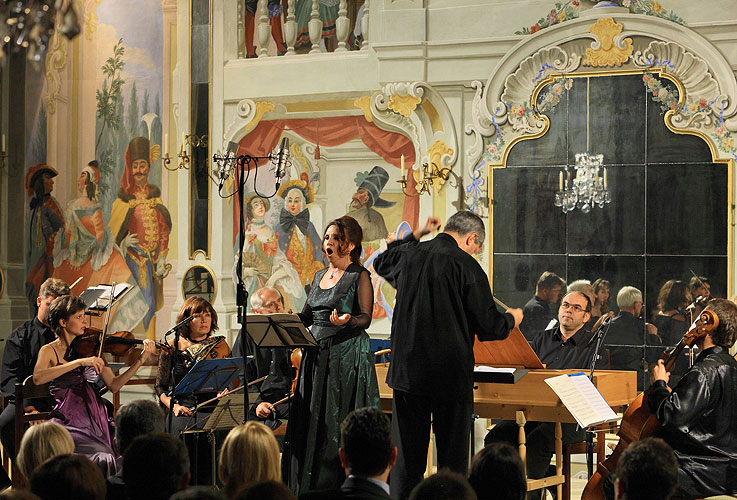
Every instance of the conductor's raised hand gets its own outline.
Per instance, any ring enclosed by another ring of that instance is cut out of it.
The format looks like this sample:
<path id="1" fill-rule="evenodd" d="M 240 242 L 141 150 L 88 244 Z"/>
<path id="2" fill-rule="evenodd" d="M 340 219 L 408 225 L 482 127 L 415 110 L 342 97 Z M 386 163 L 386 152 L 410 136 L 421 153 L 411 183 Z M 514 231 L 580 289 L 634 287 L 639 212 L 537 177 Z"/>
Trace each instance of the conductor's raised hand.
<path id="1" fill-rule="evenodd" d="M 330 322 L 337 326 L 342 326 L 346 324 L 351 318 L 351 314 L 346 313 L 339 315 L 335 308 L 330 315 Z"/>
<path id="2" fill-rule="evenodd" d="M 431 216 L 426 219 L 425 224 L 421 227 L 413 231 L 413 235 L 415 239 L 419 241 L 422 237 L 435 231 L 439 229 L 441 225 L 439 217 Z"/>
<path id="3" fill-rule="evenodd" d="M 510 308 L 505 311 L 510 314 L 514 317 L 514 321 L 515 327 L 519 327 L 520 324 L 523 318 L 523 313 L 522 309 L 518 308 Z"/>

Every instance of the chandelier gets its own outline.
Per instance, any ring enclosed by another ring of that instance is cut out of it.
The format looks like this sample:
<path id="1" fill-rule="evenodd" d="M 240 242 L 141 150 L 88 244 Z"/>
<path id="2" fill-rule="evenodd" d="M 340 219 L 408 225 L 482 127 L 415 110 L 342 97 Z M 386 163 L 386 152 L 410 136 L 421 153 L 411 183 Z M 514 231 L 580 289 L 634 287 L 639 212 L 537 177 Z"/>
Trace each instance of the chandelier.
<path id="1" fill-rule="evenodd" d="M 590 78 L 586 78 L 586 152 L 575 154 L 576 162 L 573 170 L 567 165 L 559 174 L 559 190 L 555 193 L 554 205 L 561 208 L 564 214 L 579 208 L 583 214 L 588 214 L 595 205 L 602 209 L 605 204 L 610 203 L 611 199 L 607 184 L 607 175 L 606 168 L 602 167 L 603 159 L 603 154 L 594 155 L 589 153 L 589 100 Z"/>
<path id="2" fill-rule="evenodd" d="M 576 208 L 580 209 L 582 213 L 587 214 L 595 205 L 601 208 L 612 200 L 607 187 L 607 175 L 606 168 L 601 166 L 603 161 L 603 154 L 593 155 L 588 153 L 576 154 L 576 165 L 572 170 L 567 166 L 559 174 L 559 190 L 555 195 L 554 205 L 561 208 L 564 213 L 570 212 Z"/>
<path id="3" fill-rule="evenodd" d="M 71 40 L 79 33 L 80 29 L 77 13 L 71 0 L 2 0 L 0 4 L 0 60 L 5 60 L 9 53 L 23 50 L 27 52 L 28 59 L 37 62 L 41 61 L 46 51 L 57 24 L 61 33 Z"/>

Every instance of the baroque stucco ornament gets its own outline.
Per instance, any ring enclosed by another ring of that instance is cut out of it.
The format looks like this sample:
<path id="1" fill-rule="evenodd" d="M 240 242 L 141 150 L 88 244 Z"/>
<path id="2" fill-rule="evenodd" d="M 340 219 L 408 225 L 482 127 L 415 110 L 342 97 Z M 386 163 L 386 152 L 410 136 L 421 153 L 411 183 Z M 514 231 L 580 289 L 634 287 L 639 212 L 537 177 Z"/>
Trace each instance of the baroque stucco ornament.
<path id="1" fill-rule="evenodd" d="M 621 34 L 623 28 L 622 24 L 617 23 L 610 17 L 598 19 L 588 30 L 597 38 L 585 52 L 586 56 L 582 64 L 586 66 L 602 67 L 613 66 L 620 66 L 626 62 L 632 54 L 633 50 L 633 43 L 631 38 L 622 38 Z"/>

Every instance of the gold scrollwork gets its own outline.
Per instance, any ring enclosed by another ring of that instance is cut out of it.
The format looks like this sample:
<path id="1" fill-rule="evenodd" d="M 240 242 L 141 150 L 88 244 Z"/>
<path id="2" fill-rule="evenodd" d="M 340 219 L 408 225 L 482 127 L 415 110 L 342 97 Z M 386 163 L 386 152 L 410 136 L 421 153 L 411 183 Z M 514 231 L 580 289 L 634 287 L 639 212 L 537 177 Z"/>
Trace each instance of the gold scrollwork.
<path id="1" fill-rule="evenodd" d="M 388 108 L 402 116 L 409 117 L 419 104 L 421 102 L 421 98 L 407 94 L 403 95 L 397 94 L 392 94 L 389 100 Z"/>
<path id="2" fill-rule="evenodd" d="M 364 114 L 365 119 L 369 122 L 373 122 L 373 118 L 370 111 L 370 96 L 362 96 L 354 101 L 354 106 L 362 110 Z"/>
<path id="3" fill-rule="evenodd" d="M 447 145 L 443 140 L 436 140 L 430 147 L 427 152 L 430 165 L 435 165 L 439 166 L 443 165 L 442 161 L 442 157 L 446 155 L 453 156 L 454 150 Z M 447 177 L 439 176 L 437 183 L 433 183 L 433 187 L 436 193 L 439 192 Z"/>
<path id="4" fill-rule="evenodd" d="M 256 111 L 252 120 L 247 124 L 245 128 L 248 133 L 259 123 L 266 112 L 275 110 L 275 105 L 271 102 L 265 101 L 261 101 L 256 103 Z"/>
<path id="5" fill-rule="evenodd" d="M 633 43 L 631 38 L 627 38 L 619 40 L 618 38 L 621 33 L 623 28 L 622 24 L 614 22 L 613 18 L 600 18 L 590 27 L 589 32 L 595 35 L 599 43 L 599 48 L 587 48 L 585 52 L 586 57 L 582 65 L 598 67 L 615 66 L 620 66 L 626 62 L 632 55 L 633 49 Z"/>

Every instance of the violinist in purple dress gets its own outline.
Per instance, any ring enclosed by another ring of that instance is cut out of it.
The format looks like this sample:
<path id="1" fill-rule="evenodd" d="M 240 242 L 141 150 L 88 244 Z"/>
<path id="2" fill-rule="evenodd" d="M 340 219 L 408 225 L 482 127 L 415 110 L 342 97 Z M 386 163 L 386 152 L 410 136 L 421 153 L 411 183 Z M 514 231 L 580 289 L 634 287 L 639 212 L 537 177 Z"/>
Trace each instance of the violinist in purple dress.
<path id="1" fill-rule="evenodd" d="M 80 297 L 65 295 L 54 300 L 49 309 L 49 323 L 57 338 L 40 349 L 33 375 L 34 384 L 47 384 L 56 404 L 51 413 L 51 420 L 60 423 L 70 432 L 75 443 L 75 453 L 85 455 L 98 465 L 107 476 L 117 473 L 119 461 L 113 446 L 111 427 L 112 420 L 94 383 L 100 377 L 111 392 L 117 392 L 136 372 L 155 351 L 155 342 L 144 339 L 142 355 L 123 373 L 116 376 L 102 358 L 94 356 L 67 361 L 65 355 L 74 338 L 83 334 L 86 328 L 85 303 Z"/>

